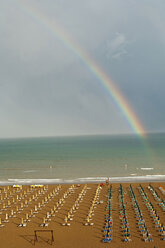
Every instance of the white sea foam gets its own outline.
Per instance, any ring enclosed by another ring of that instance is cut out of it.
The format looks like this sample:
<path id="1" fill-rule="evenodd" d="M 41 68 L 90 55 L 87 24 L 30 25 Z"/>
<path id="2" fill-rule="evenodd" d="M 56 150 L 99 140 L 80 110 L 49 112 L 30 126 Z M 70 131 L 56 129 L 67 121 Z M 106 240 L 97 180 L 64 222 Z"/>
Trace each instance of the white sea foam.
<path id="1" fill-rule="evenodd" d="M 24 173 L 29 173 L 36 172 L 36 170 L 28 170 L 24 171 Z"/>
<path id="2" fill-rule="evenodd" d="M 37 184 L 68 184 L 87 183 L 96 183 L 105 182 L 107 178 L 109 178 L 110 182 L 114 183 L 125 182 L 148 182 L 165 181 L 165 175 L 155 175 L 137 176 L 136 174 L 136 177 L 132 175 L 133 176 L 124 177 L 89 177 L 85 178 L 67 179 L 14 179 L 2 180 L 0 181 L 0 185 L 7 185 L 20 184 L 24 185 Z"/>

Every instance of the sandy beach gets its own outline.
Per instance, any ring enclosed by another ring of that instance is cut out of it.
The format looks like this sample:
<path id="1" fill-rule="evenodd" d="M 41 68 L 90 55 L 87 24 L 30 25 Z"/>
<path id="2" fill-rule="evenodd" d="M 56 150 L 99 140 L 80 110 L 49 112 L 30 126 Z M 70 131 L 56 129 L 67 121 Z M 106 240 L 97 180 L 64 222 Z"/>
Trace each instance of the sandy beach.
<path id="1" fill-rule="evenodd" d="M 48 185 L 41 188 L 32 188 L 29 186 L 22 186 L 22 188 L 14 188 L 11 186 L 1 187 L 0 212 L 1 223 L 0 232 L 0 247 L 4 248 L 8 247 L 12 248 L 33 247 L 48 247 L 69 248 L 77 247 L 82 248 L 87 247 L 92 248 L 107 247 L 111 246 L 115 248 L 120 247 L 164 247 L 165 243 L 162 239 L 163 237 L 156 226 L 150 212 L 147 207 L 145 201 L 139 191 L 139 183 L 132 183 L 132 188 L 146 224 L 152 238 L 152 242 L 145 242 L 139 227 L 130 193 L 130 183 L 122 183 L 122 187 L 124 198 L 124 202 L 129 224 L 130 234 L 130 242 L 124 242 L 121 214 L 121 203 L 119 200 L 119 190 L 120 184 L 115 183 L 108 185 L 93 184 L 69 185 Z M 105 228 L 107 200 L 108 191 L 112 185 L 112 217 L 113 221 L 112 228 L 112 239 L 110 243 L 103 243 L 105 236 L 104 232 Z M 152 204 L 158 215 L 160 224 L 165 224 L 165 213 L 160 205 L 160 201 L 156 200 L 152 192 L 148 187 L 150 183 L 141 183 L 142 187 L 147 195 L 148 201 Z M 165 183 L 159 182 L 155 183 L 151 183 L 151 185 L 162 201 L 165 200 L 165 195 L 160 191 L 159 187 L 165 188 Z M 47 230 L 53 230 L 54 241 L 51 244 L 51 232 Z M 91 216 L 88 215 L 93 203 L 94 202 Z M 37 240 L 35 243 L 35 238 L 34 231 L 37 230 Z M 17 227 L 22 224 L 24 227 Z M 69 212 L 71 216 L 67 217 Z M 43 223 L 44 227 L 40 226 Z"/>

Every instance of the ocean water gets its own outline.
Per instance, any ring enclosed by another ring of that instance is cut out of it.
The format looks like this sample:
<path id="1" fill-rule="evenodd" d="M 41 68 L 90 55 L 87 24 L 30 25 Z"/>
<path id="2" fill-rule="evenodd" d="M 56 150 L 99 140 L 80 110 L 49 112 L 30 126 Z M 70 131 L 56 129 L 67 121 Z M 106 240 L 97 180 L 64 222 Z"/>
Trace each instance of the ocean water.
<path id="1" fill-rule="evenodd" d="M 164 180 L 165 176 L 165 134 L 150 134 L 147 138 L 143 139 L 135 135 L 115 135 L 68 137 L 36 138 L 6 139 L 0 139 L 0 181 L 16 182 L 16 179 L 27 181 L 33 179 L 36 181 L 43 179 L 58 181 L 76 180 L 78 181 L 99 179 L 101 180 L 108 177 L 113 178 L 136 178 L 141 177 L 141 178 L 153 176 Z"/>

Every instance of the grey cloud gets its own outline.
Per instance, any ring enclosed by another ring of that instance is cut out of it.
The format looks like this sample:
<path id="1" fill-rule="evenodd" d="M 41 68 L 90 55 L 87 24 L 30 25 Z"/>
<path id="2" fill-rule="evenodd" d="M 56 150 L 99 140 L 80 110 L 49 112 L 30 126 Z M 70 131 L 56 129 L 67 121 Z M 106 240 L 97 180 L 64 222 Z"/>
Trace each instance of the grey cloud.
<path id="1" fill-rule="evenodd" d="M 107 42 L 107 58 L 111 58 L 118 59 L 123 58 L 121 57 L 125 55 L 129 52 L 127 52 L 127 48 L 126 48 L 128 43 L 129 43 L 126 39 L 125 35 L 122 34 L 117 32 L 115 35 L 115 36 L 112 40 L 108 41 Z"/>
<path id="2" fill-rule="evenodd" d="M 8 0 L 4 1 L 0 0 L 1 7 L 0 22 L 0 112 L 1 119 L 0 128 L 0 137 L 19 136 L 65 135 L 70 134 L 118 133 L 132 132 L 126 119 L 107 91 L 84 62 L 59 39 L 54 32 L 45 25 L 43 20 L 38 20 L 21 6 L 21 1 L 12 2 Z M 117 85 L 148 130 L 164 130 L 164 107 L 164 82 L 165 76 L 164 72 L 165 52 L 165 33 L 164 28 L 165 20 L 162 1 L 150 1 L 150 6 L 144 1 L 101 0 L 76 1 L 78 0 L 63 1 L 51 0 L 47 1 L 43 0 L 37 1 L 30 0 L 26 3 L 35 8 L 52 22 L 56 22 L 64 28 L 94 59 Z"/>

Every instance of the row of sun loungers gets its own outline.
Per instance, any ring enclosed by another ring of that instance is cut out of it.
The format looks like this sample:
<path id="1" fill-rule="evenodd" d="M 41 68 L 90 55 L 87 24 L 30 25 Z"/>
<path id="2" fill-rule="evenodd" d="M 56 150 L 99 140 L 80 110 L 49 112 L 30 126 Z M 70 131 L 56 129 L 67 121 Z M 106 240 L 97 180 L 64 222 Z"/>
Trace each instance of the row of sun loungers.
<path id="1" fill-rule="evenodd" d="M 108 190 L 108 197 L 107 201 L 106 214 L 106 218 L 104 230 L 104 237 L 103 242 L 106 243 L 110 243 L 112 239 L 113 224 L 112 213 L 112 186 L 110 186 L 110 188 Z"/>
<path id="2" fill-rule="evenodd" d="M 164 196 L 165 194 L 165 187 L 164 189 L 161 185 L 159 188 L 159 189 Z"/>
<path id="3" fill-rule="evenodd" d="M 90 207 L 89 211 L 87 216 L 85 225 L 93 225 L 95 224 L 91 222 L 92 218 L 93 214 L 94 216 L 94 211 L 97 205 L 98 203 L 99 205 L 99 198 L 102 187 L 99 185 L 98 185 L 96 189 L 96 191 Z"/>
<path id="4" fill-rule="evenodd" d="M 130 185 L 129 189 L 131 198 L 133 205 L 134 210 L 136 215 L 136 217 L 138 224 L 139 229 L 143 237 L 145 242 L 149 241 L 149 242 L 153 241 L 151 234 L 148 229 L 146 225 L 145 220 L 144 220 L 142 212 L 136 199 L 132 186 Z"/>
<path id="5" fill-rule="evenodd" d="M 77 209 L 78 211 L 79 206 L 82 201 L 84 196 L 85 196 L 87 189 L 87 185 L 85 185 L 82 190 L 79 194 L 73 205 L 69 211 L 68 212 L 64 219 L 64 223 L 61 225 L 66 226 L 70 226 L 71 224 L 70 222 L 73 220 L 74 214 L 76 211 Z"/>
<path id="6" fill-rule="evenodd" d="M 162 233 L 162 237 L 164 237 L 161 239 L 165 240 L 164 233 L 164 227 L 162 223 L 161 225 L 160 218 L 157 213 L 157 212 L 154 207 L 152 203 L 149 200 L 147 195 L 144 190 L 142 186 L 140 185 L 139 189 L 141 197 L 142 197 L 148 210 L 153 221 L 155 227 L 158 231 L 158 232 Z"/>
<path id="7" fill-rule="evenodd" d="M 149 185 L 148 188 L 155 199 L 158 203 L 160 207 L 161 207 L 164 212 L 165 212 L 165 201 L 161 198 L 157 192 L 153 187 L 152 185 Z"/>
<path id="8" fill-rule="evenodd" d="M 123 241 L 126 242 L 131 241 L 131 240 L 130 236 L 131 237 L 129 224 L 126 210 L 125 202 L 124 198 L 124 194 L 123 189 L 121 183 L 120 185 L 119 192 L 119 196 L 120 212 L 120 217 L 122 224 L 123 237 Z"/>

